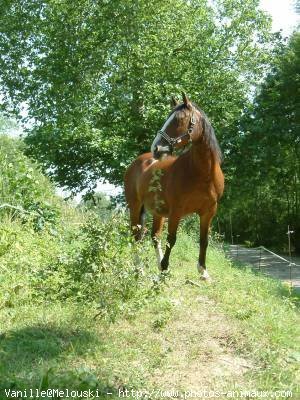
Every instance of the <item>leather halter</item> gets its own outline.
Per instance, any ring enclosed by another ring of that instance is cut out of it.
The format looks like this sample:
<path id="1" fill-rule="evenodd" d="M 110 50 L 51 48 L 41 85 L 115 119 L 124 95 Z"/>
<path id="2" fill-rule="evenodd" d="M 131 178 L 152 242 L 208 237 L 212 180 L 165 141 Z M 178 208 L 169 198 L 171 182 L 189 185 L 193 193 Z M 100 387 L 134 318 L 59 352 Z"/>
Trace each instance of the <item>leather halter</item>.
<path id="1" fill-rule="evenodd" d="M 174 138 L 170 137 L 165 131 L 166 130 L 159 130 L 157 133 L 161 135 L 168 143 L 170 146 L 172 152 L 174 147 L 175 146 L 179 143 L 186 137 L 188 137 L 188 142 L 191 143 L 192 141 L 192 136 L 191 136 L 195 125 L 196 123 L 196 119 L 194 113 L 194 109 L 193 111 L 190 119 L 188 131 L 184 133 L 178 137 Z"/>

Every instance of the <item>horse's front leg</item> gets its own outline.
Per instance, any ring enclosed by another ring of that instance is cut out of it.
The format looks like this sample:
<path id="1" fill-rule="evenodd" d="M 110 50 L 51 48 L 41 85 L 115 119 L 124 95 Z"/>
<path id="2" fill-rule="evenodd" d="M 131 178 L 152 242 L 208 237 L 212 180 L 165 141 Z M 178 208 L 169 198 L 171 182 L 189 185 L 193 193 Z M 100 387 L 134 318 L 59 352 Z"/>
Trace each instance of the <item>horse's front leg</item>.
<path id="1" fill-rule="evenodd" d="M 176 238 L 177 230 L 179 224 L 180 218 L 177 216 L 169 216 L 168 221 L 168 232 L 166 248 L 165 253 L 161 262 L 161 270 L 165 272 L 168 268 L 169 264 L 169 259 L 171 251 L 176 242 Z"/>
<path id="2" fill-rule="evenodd" d="M 199 258 L 197 267 L 200 274 L 200 278 L 204 280 L 208 280 L 211 278 L 210 277 L 207 270 L 206 263 L 206 254 L 208 243 L 208 238 L 209 228 L 213 217 L 215 214 L 216 210 L 214 207 L 214 209 L 200 217 L 200 247 Z"/>

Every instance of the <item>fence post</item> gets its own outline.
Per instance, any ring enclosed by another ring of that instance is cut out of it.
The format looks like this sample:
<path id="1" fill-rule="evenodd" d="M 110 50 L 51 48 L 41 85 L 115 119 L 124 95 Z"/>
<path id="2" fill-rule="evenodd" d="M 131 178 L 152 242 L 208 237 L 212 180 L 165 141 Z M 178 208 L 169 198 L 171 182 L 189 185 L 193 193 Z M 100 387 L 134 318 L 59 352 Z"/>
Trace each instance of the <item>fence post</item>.
<path id="1" fill-rule="evenodd" d="M 237 248 L 236 246 L 237 251 L 236 249 L 237 260 L 239 257 L 239 250 L 238 237 L 241 235 L 236 235 L 237 241 L 236 239 L 236 244 Z"/>
<path id="2" fill-rule="evenodd" d="M 232 221 L 232 216 L 230 212 L 230 224 L 231 238 L 232 246 L 234 244 L 233 237 Z"/>
<path id="3" fill-rule="evenodd" d="M 291 237 L 289 236 L 295 232 L 290 230 L 290 226 L 288 224 L 288 233 L 287 231 L 288 239 L 288 247 L 290 263 L 289 264 L 289 272 L 290 284 L 292 288 L 292 264 L 291 247 Z"/>

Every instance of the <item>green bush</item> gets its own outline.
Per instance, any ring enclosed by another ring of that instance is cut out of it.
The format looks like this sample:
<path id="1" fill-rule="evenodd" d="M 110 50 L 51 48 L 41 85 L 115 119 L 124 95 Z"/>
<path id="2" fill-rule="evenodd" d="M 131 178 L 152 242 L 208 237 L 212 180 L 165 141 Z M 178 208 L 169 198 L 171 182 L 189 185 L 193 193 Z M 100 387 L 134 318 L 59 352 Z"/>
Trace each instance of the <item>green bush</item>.
<path id="1" fill-rule="evenodd" d="M 90 301 L 98 304 L 99 313 L 112 318 L 123 310 L 125 302 L 132 300 L 138 303 L 148 296 L 153 286 L 148 252 L 150 247 L 148 242 L 138 245 L 132 242 L 129 227 L 123 215 L 115 214 L 103 222 L 91 214 L 76 236 L 76 240 L 57 255 L 55 262 L 48 263 L 48 265 L 33 275 L 34 286 L 39 296 L 54 300 L 72 299 L 78 301 Z M 139 260 L 134 262 L 135 255 Z"/>
<path id="2" fill-rule="evenodd" d="M 0 268 L 2 275 L 0 286 L 0 306 L 13 307 L 29 302 L 39 303 L 43 302 L 70 301 L 90 303 L 94 307 L 98 314 L 110 320 L 114 320 L 119 314 L 125 312 L 129 315 L 142 305 L 157 290 L 156 273 L 156 267 L 150 265 L 148 260 L 154 260 L 150 243 L 146 241 L 138 245 L 133 243 L 126 217 L 120 213 L 112 215 L 109 219 L 102 221 L 93 214 L 82 216 L 82 225 L 74 224 L 69 220 L 62 221 L 57 227 L 57 232 L 54 236 L 47 229 L 37 233 L 32 227 L 21 225 L 18 220 L 12 221 L 7 220 L 0 223 Z"/>
<path id="3" fill-rule="evenodd" d="M 0 135 L 0 218 L 10 214 L 13 218 L 20 217 L 23 222 L 31 222 L 37 231 L 44 228 L 47 223 L 54 225 L 58 217 L 60 201 L 54 194 L 54 187 L 46 177 L 41 172 L 37 164 L 28 159 L 22 152 L 22 144 L 20 140 L 13 139 L 5 135 Z"/>
<path id="4" fill-rule="evenodd" d="M 66 204 L 55 195 L 54 189 L 49 180 L 40 171 L 38 167 L 22 154 L 21 142 L 2 135 L 0 141 L 0 307 L 15 307 L 28 303 L 55 302 L 63 301 L 78 302 L 89 302 L 98 314 L 112 321 L 117 315 L 125 311 L 129 314 L 143 303 L 158 287 L 152 268 L 148 261 L 155 258 L 149 256 L 150 245 L 147 241 L 139 245 L 133 243 L 126 215 L 119 213 L 98 214 L 98 209 L 78 208 Z"/>

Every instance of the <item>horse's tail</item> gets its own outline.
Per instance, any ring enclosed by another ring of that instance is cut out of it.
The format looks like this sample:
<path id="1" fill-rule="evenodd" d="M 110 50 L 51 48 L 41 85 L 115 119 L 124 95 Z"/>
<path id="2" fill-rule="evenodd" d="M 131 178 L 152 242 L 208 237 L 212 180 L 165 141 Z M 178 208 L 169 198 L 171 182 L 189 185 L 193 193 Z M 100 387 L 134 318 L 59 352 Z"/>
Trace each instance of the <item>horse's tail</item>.
<path id="1" fill-rule="evenodd" d="M 128 168 L 126 172 L 124 177 L 125 195 L 126 201 L 130 212 L 130 216 L 131 226 L 136 240 L 140 240 L 143 235 L 145 223 L 145 208 L 138 194 L 137 182 L 141 171 L 140 165 L 141 161 L 137 158 Z"/>

